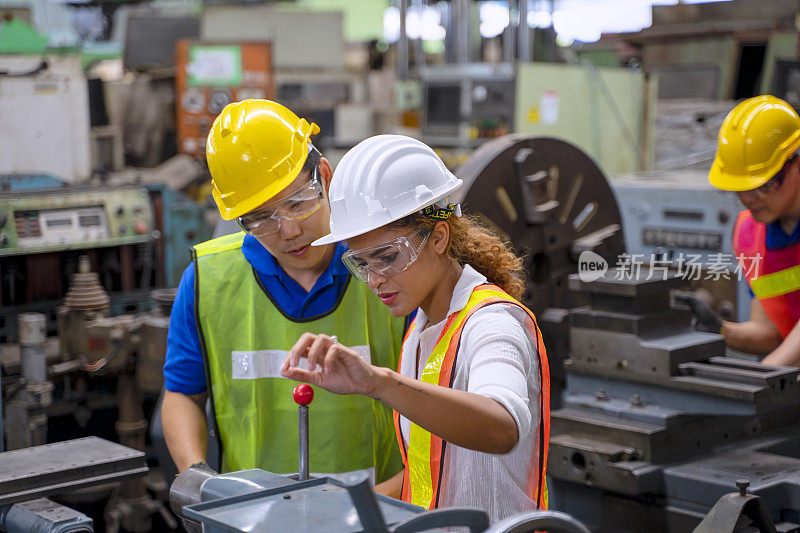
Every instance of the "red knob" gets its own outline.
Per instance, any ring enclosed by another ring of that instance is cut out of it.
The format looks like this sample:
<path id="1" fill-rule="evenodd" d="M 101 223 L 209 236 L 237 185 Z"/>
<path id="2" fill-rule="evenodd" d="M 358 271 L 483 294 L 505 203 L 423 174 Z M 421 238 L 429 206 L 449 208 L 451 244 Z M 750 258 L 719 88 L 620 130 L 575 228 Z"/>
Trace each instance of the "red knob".
<path id="1" fill-rule="evenodd" d="M 136 222 L 135 221 L 133 228 L 134 228 L 134 232 L 138 235 L 142 235 L 146 233 L 148 229 L 148 224 L 144 221 L 140 220 Z"/>
<path id="2" fill-rule="evenodd" d="M 314 389 L 310 385 L 306 384 L 300 384 L 295 387 L 293 393 L 293 398 L 296 403 L 300 405 L 305 406 L 309 404 L 313 401 L 314 395 Z"/>

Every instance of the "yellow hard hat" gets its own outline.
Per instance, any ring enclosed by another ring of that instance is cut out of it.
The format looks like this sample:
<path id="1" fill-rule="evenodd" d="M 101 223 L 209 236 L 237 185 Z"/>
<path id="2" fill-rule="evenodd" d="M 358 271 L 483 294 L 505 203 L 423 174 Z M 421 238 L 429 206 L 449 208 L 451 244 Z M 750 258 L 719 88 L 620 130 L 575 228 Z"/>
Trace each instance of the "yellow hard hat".
<path id="1" fill-rule="evenodd" d="M 240 216 L 260 206 L 282 191 L 298 176 L 308 155 L 310 136 L 319 132 L 319 126 L 300 118 L 287 108 L 273 101 L 252 99 L 228 104 L 214 121 L 207 138 L 206 149 L 207 161 L 212 178 L 212 193 L 223 219 L 230 220 Z"/>
<path id="2" fill-rule="evenodd" d="M 788 158 L 800 148 L 800 118 L 797 113 L 788 103 L 774 96 L 764 95 L 747 99 L 740 103 L 726 116 L 719 133 L 719 141 L 717 153 L 709 174 L 709 181 L 717 188 L 732 191 L 745 191 L 757 188 L 768 181 L 779 172 Z"/>

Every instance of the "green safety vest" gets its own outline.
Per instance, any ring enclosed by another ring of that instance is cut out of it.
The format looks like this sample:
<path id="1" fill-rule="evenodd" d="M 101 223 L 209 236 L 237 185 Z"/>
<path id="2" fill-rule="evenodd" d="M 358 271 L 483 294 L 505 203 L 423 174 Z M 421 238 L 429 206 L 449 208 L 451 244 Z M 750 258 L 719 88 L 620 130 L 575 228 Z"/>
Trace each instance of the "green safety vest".
<path id="1" fill-rule="evenodd" d="M 276 305 L 241 251 L 244 232 L 207 241 L 194 247 L 196 306 L 196 321 L 206 364 L 207 378 L 222 450 L 222 471 L 258 468 L 281 474 L 298 472 L 298 407 L 291 397 L 297 382 L 280 377 L 279 368 L 284 356 L 304 332 L 335 334 L 341 344 L 352 347 L 375 365 L 396 369 L 401 348 L 404 320 L 391 317 L 390 312 L 365 285 L 349 278 L 344 292 L 332 310 L 326 314 L 298 320 L 287 317 Z M 314 400 L 309 409 L 311 472 L 329 474 L 374 469 L 376 482 L 382 481 L 402 470 L 402 464 L 395 438 L 391 410 L 379 402 L 362 395 L 338 395 L 316 388 Z"/>

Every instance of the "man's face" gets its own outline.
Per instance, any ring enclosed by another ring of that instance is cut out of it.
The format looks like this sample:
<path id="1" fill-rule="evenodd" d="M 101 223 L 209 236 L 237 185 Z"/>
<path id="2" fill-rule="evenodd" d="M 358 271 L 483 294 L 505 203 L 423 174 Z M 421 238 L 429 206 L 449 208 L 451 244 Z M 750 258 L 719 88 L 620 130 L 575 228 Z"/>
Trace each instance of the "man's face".
<path id="1" fill-rule="evenodd" d="M 293 182 L 277 195 L 251 213 L 262 211 L 277 213 L 272 220 L 278 220 L 280 227 L 276 233 L 268 235 L 255 235 L 257 239 L 274 257 L 284 270 L 324 269 L 329 258 L 329 246 L 310 246 L 311 242 L 328 234 L 329 230 L 330 209 L 325 191 L 318 207 L 309 217 L 292 221 L 291 210 L 296 203 L 293 198 L 297 191 L 307 190 L 312 178 L 310 172 L 301 172 Z M 326 191 L 332 174 L 327 160 L 321 158 L 317 173 L 323 189 Z M 281 215 L 290 215 L 289 218 Z"/>
<path id="2" fill-rule="evenodd" d="M 790 213 L 798 202 L 798 194 L 800 190 L 800 171 L 798 159 L 794 158 L 787 163 L 778 174 L 765 184 L 755 190 L 738 192 L 737 194 L 740 200 L 751 213 L 754 219 L 758 222 L 769 224 Z"/>

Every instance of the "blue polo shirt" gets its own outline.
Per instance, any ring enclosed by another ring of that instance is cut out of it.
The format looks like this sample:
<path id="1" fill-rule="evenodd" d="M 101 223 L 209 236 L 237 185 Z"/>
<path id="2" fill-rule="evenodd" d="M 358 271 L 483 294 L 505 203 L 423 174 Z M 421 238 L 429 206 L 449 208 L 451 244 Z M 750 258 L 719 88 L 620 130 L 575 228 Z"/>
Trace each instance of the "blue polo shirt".
<path id="1" fill-rule="evenodd" d="M 279 266 L 274 257 L 252 236 L 246 234 L 242 246 L 242 252 L 246 259 L 255 269 L 261 281 L 273 300 L 287 316 L 297 319 L 307 318 L 330 312 L 347 286 L 348 271 L 340 259 L 347 249 L 343 243 L 337 244 L 335 254 L 331 262 L 308 293 Z M 202 393 L 207 389 L 204 362 L 194 314 L 195 294 L 194 287 L 195 271 L 193 262 L 183 273 L 172 310 L 167 341 L 167 351 L 164 372 L 166 390 L 190 395 Z"/>
<path id="2" fill-rule="evenodd" d="M 780 224 L 780 220 L 775 222 L 768 224 L 766 228 L 766 248 L 771 249 L 779 249 L 794 245 L 800 242 L 800 223 L 795 227 L 791 235 L 787 235 Z"/>

